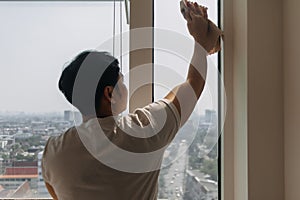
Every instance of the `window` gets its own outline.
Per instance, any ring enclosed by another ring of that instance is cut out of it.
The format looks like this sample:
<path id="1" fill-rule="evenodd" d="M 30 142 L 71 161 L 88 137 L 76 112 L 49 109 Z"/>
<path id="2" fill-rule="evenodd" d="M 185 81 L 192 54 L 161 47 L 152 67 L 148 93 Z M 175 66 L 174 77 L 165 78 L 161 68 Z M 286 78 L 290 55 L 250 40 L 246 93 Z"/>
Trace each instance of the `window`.
<path id="1" fill-rule="evenodd" d="M 0 198 L 13 197 L 13 193 L 8 193 L 14 191 L 19 187 L 27 188 L 24 182 L 29 181 L 30 189 L 23 193 L 22 198 L 40 198 L 49 197 L 41 175 L 41 151 L 48 137 L 62 132 L 73 125 L 73 119 L 80 117 L 60 95 L 55 87 L 67 58 L 71 59 L 82 50 L 95 48 L 112 52 L 117 56 L 129 51 L 128 46 L 129 38 L 125 38 L 121 46 L 119 39 L 113 40 L 112 35 L 128 31 L 130 28 L 154 25 L 154 51 L 146 54 L 155 63 L 149 72 L 150 79 L 157 83 L 151 89 L 151 101 L 163 97 L 169 89 L 184 80 L 193 46 L 184 21 L 179 10 L 179 2 L 168 0 L 131 0 L 131 4 L 154 3 L 153 13 L 144 12 L 138 13 L 135 8 L 131 13 L 131 26 L 127 25 L 124 3 L 110 1 L 66 2 L 37 1 L 33 2 L 0 2 L 0 23 L 3 27 L 0 34 L 0 53 L 1 57 L 0 90 L 1 94 L 0 117 L 0 182 L 4 192 L 0 192 Z M 196 109 L 191 118 L 176 137 L 166 152 L 163 167 L 159 181 L 159 199 L 202 199 L 215 200 L 219 198 L 218 173 L 219 169 L 218 160 L 218 113 L 219 99 L 218 74 L 213 70 L 209 70 L 207 82 L 209 86 L 205 90 Z M 156 49 L 157 45 L 164 42 L 159 32 L 163 28 L 162 33 L 184 38 L 181 48 L 187 49 L 184 56 L 175 54 L 165 49 Z M 137 55 L 129 55 L 125 53 L 122 58 L 122 72 L 127 75 L 130 65 L 138 63 Z M 206 5 L 209 9 L 209 16 L 214 22 L 218 23 L 218 0 L 215 0 Z M 218 66 L 218 54 L 209 58 L 209 69 Z M 173 77 L 166 84 L 165 77 L 170 76 L 169 71 Z M 148 97 L 148 89 L 139 93 Z M 197 3 L 204 4 L 208 2 L 202 0 Z M 148 11 L 151 7 L 141 7 Z M 130 85 L 128 77 L 125 82 Z"/>
<path id="2" fill-rule="evenodd" d="M 205 88 L 197 105 L 195 110 L 189 120 L 177 135 L 166 151 L 163 163 L 164 167 L 160 175 L 160 188 L 159 197 L 163 199 L 185 199 L 183 200 L 219 199 L 219 193 L 218 176 L 219 172 L 218 141 L 218 130 L 219 92 L 218 79 L 219 75 L 218 70 L 218 55 L 216 54 L 208 57 L 208 70 Z M 179 2 L 170 0 L 154 0 L 154 7 L 154 91 L 154 99 L 161 99 L 166 93 L 176 85 L 185 80 L 189 64 L 193 50 L 193 42 L 179 8 Z M 198 0 L 197 2 L 208 7 L 209 18 L 218 25 L 218 0 L 210 1 L 206 1 Z"/>
<path id="3" fill-rule="evenodd" d="M 120 9 L 120 2 L 107 1 L 89 2 L 44 2 L 40 1 L 30 2 L 19 2 L 9 1 L 0 3 L 0 22 L 1 26 L 0 39 L 1 46 L 0 51 L 1 57 L 0 90 L 1 94 L 0 117 L 0 198 L 20 197 L 25 198 L 34 198 L 49 197 L 41 175 L 41 152 L 46 141 L 49 136 L 59 134 L 71 126 L 74 117 L 79 117 L 71 112 L 73 108 L 66 102 L 58 90 L 57 83 L 63 68 L 68 59 L 72 59 L 80 52 L 87 49 L 100 49 L 120 55 L 120 41 L 116 39 L 114 49 L 112 35 L 118 35 L 121 31 L 128 31 L 129 27 L 125 15 L 125 6 L 123 1 Z M 122 62 L 123 74 L 128 70 L 129 56 L 124 55 Z M 22 193 L 14 194 L 19 186 L 23 189 Z M 122 23 L 119 22 L 122 11 Z M 30 187 L 25 186 L 27 180 Z M 113 15 L 115 6 L 115 17 Z M 113 24 L 115 18 L 116 24 Z"/>

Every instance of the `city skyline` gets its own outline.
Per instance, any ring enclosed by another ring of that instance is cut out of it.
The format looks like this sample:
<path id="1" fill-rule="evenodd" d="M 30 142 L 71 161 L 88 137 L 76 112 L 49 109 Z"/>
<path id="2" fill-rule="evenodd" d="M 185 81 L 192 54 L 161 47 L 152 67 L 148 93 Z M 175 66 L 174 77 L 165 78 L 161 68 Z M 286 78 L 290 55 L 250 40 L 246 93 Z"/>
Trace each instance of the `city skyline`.
<path id="1" fill-rule="evenodd" d="M 41 163 L 42 151 L 46 143 L 47 139 L 51 136 L 59 135 L 75 124 L 69 111 L 65 111 L 64 115 L 54 116 L 47 116 L 41 115 L 24 117 L 17 115 L 14 117 L 7 117 L 5 121 L 0 121 L 0 145 L 1 149 L 0 154 L 0 184 L 3 188 L 0 187 L 0 198 L 9 197 L 16 197 L 17 194 L 24 198 L 42 197 L 49 195 L 45 187 L 41 174 Z M 179 132 L 166 150 L 159 180 L 159 198 L 177 198 L 186 200 L 190 200 L 190 196 L 197 194 L 199 198 L 212 196 L 217 200 L 217 167 L 216 162 L 217 150 L 210 145 L 213 139 L 216 144 L 218 139 L 214 136 L 217 120 L 211 120 L 211 118 L 216 118 L 215 111 L 207 111 L 205 116 L 192 116 L 189 121 Z M 210 184 L 209 190 L 202 189 Z M 195 133 L 194 137 L 190 134 L 191 130 Z M 17 192 L 21 187 L 23 192 L 19 193 Z M 200 179 L 199 183 L 194 181 Z M 204 123 L 197 123 L 198 120 Z M 193 191 L 188 188 L 194 188 Z"/>

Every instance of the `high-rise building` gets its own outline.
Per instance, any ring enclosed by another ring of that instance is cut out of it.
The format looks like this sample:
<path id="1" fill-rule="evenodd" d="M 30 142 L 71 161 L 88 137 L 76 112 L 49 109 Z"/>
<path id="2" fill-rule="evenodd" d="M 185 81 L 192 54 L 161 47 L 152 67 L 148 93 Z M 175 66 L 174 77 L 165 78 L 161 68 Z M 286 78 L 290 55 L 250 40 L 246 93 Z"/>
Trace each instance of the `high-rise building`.
<path id="1" fill-rule="evenodd" d="M 82 123 L 82 117 L 80 112 L 76 111 L 65 110 L 64 113 L 64 120 L 70 122 L 75 122 L 73 123 L 78 124 Z"/>
<path id="2" fill-rule="evenodd" d="M 72 111 L 68 110 L 65 110 L 64 113 L 64 120 L 67 121 L 72 121 L 71 115 L 72 117 Z"/>
<path id="3" fill-rule="evenodd" d="M 217 114 L 215 110 L 211 110 L 207 109 L 206 111 L 205 109 L 205 122 L 208 123 L 215 124 L 217 121 Z"/>

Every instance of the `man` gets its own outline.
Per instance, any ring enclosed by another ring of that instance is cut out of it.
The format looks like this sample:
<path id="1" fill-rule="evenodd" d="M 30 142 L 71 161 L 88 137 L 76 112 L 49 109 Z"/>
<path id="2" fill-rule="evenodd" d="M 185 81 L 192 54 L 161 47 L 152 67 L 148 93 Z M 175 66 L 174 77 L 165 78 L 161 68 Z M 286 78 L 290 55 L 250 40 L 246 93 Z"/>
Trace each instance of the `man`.
<path id="1" fill-rule="evenodd" d="M 177 86 L 161 100 L 150 104 L 118 119 L 115 117 L 126 109 L 128 92 L 124 84 L 122 75 L 119 71 L 118 61 L 106 52 L 88 51 L 84 52 L 77 56 L 62 73 L 59 83 L 59 88 L 69 102 L 79 109 L 83 116 L 83 123 L 79 126 L 71 128 L 61 135 L 49 138 L 44 151 L 42 166 L 44 180 L 49 191 L 54 199 L 65 200 L 101 199 L 108 200 L 152 200 L 157 199 L 158 179 L 163 151 L 172 140 L 180 127 L 186 122 L 193 110 L 204 88 L 207 64 L 206 58 L 208 50 L 204 50 L 199 44 L 206 47 L 209 42 L 207 12 L 196 5 L 188 3 L 191 10 L 186 17 L 189 31 L 195 40 L 194 52 L 185 82 Z M 93 82 L 91 77 L 100 69 L 102 75 L 94 91 L 89 99 L 89 84 Z M 153 156 L 150 152 L 160 152 Z M 89 77 L 85 73 L 83 68 L 88 71 Z M 144 156 L 139 157 L 140 153 Z M 99 133 L 103 133 L 104 137 Z M 151 155 L 149 158 L 144 158 Z"/>

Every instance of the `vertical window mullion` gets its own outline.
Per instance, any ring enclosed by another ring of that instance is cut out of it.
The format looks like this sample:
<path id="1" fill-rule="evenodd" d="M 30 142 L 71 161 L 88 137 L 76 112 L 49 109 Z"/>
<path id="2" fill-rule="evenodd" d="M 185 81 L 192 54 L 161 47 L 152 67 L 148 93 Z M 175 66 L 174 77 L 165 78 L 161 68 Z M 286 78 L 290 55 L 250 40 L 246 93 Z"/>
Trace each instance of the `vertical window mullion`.
<path id="1" fill-rule="evenodd" d="M 129 103 L 129 110 L 132 111 L 136 108 L 144 106 L 153 101 L 153 35 L 153 30 L 151 29 L 153 26 L 153 12 L 154 7 L 153 4 L 153 0 L 131 0 L 130 5 L 130 31 L 131 29 L 130 38 L 130 71 L 133 71 L 142 65 L 143 74 L 142 72 L 142 77 L 138 77 L 132 76 L 132 72 L 130 72 L 129 89 L 129 94 L 130 98 Z M 139 88 L 135 91 L 132 91 L 139 79 L 151 84 L 140 86 L 136 86 Z M 148 48 L 144 48 L 140 40 L 142 38 L 142 43 Z"/>

